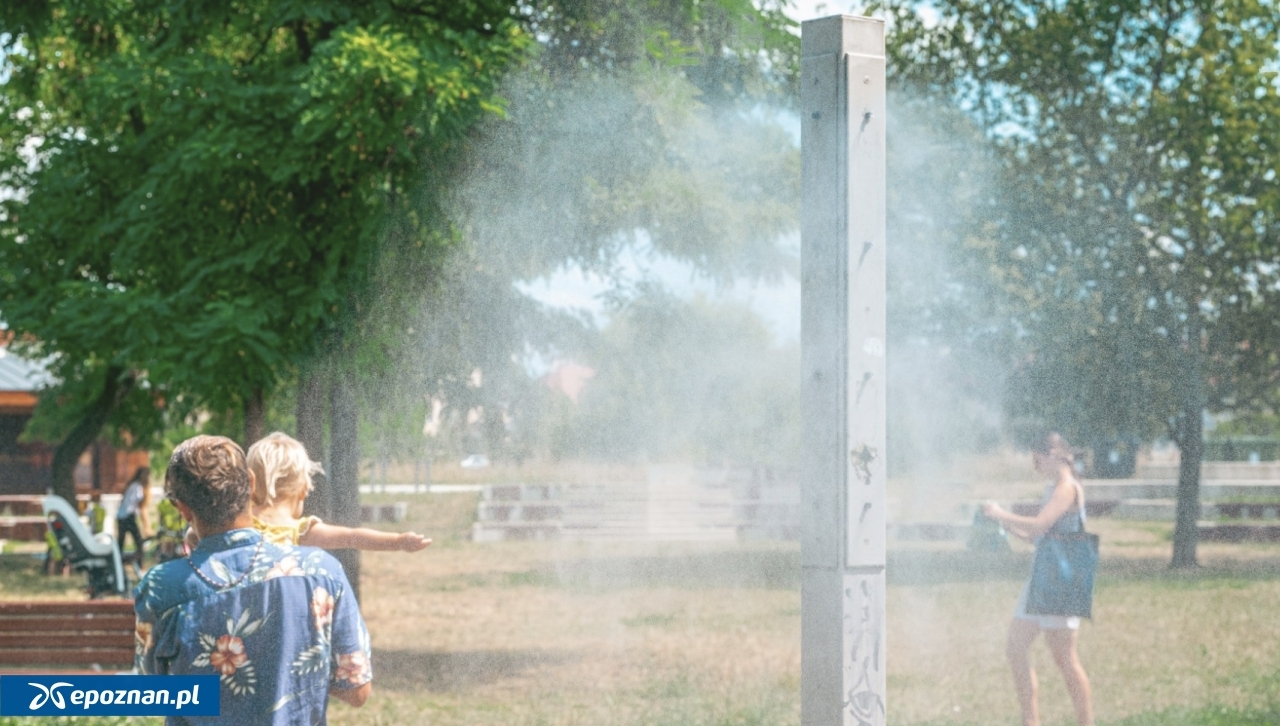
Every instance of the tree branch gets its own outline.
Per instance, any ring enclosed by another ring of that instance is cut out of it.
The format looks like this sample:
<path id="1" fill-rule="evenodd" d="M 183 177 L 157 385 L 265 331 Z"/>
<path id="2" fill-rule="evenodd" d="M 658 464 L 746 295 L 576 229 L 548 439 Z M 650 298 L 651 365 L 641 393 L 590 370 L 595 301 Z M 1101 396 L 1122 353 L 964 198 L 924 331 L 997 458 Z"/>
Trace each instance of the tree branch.
<path id="1" fill-rule="evenodd" d="M 293 30 L 303 64 L 308 63 L 312 53 L 312 48 L 310 40 L 306 32 L 304 21 L 300 19 L 294 21 L 290 25 Z"/>
<path id="2" fill-rule="evenodd" d="M 83 417 L 57 447 L 52 462 L 52 487 L 55 494 L 71 502 L 75 501 L 75 486 L 74 475 L 76 464 L 84 450 L 95 440 L 119 404 L 129 395 L 136 383 L 136 375 L 118 366 L 111 366 L 106 371 L 105 382 L 102 392 L 90 406 Z"/>

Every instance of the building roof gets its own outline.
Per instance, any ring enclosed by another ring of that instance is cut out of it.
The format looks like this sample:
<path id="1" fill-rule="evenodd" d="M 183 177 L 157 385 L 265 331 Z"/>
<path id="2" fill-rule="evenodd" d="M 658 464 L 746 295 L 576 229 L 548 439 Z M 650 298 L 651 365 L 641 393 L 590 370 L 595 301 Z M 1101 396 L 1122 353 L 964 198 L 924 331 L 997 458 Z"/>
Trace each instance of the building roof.
<path id="1" fill-rule="evenodd" d="M 7 349 L 5 345 L 0 345 L 0 391 L 21 392 L 35 392 L 49 385 L 54 381 L 42 365 L 16 355 Z"/>
<path id="2" fill-rule="evenodd" d="M 542 382 L 553 390 L 558 391 L 570 398 L 573 403 L 578 403 L 579 396 L 589 379 L 596 375 L 596 371 L 589 367 L 569 361 L 561 361 L 556 363 L 552 371 L 541 378 Z"/>

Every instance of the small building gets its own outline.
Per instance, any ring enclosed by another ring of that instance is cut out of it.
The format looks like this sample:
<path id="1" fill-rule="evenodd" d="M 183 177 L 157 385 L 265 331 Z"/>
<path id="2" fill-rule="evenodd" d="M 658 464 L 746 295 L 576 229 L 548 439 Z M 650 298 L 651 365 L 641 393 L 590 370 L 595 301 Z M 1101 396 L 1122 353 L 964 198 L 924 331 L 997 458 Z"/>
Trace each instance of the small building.
<path id="1" fill-rule="evenodd" d="M 39 392 L 51 383 L 52 379 L 44 367 L 9 351 L 4 333 L 0 330 L 0 495 L 44 495 L 52 483 L 51 468 L 55 446 L 44 442 L 21 442 L 20 437 L 33 415 L 39 400 Z M 139 466 L 149 466 L 149 452 L 118 450 L 107 441 L 99 439 L 82 455 L 75 472 L 77 493 L 86 495 L 95 490 L 105 493 L 119 493 Z"/>

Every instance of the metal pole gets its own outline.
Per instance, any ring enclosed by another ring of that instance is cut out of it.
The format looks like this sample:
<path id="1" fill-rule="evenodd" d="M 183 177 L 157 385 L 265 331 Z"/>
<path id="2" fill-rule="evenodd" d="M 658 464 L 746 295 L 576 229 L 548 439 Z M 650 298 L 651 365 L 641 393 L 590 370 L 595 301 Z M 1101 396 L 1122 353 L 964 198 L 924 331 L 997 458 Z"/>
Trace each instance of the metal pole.
<path id="1" fill-rule="evenodd" d="M 807 726 L 880 726 L 886 723 L 885 632 L 885 93 L 884 27 L 882 21 L 848 16 L 834 16 L 802 23 L 802 395 L 804 438 L 802 473 L 802 725 Z"/>

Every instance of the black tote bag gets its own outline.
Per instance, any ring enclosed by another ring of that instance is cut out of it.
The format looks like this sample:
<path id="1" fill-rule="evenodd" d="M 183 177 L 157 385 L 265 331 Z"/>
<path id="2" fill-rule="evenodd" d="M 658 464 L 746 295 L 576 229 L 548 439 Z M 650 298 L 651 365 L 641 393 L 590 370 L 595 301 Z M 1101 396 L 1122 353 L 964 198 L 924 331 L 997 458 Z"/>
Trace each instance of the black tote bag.
<path id="1" fill-rule="evenodd" d="M 1037 544 L 1026 604 L 1026 613 L 1036 615 L 1072 616 L 1091 618 L 1094 582 L 1098 559 L 1099 537 L 1095 534 L 1084 532 L 1058 532 L 1045 534 Z"/>

